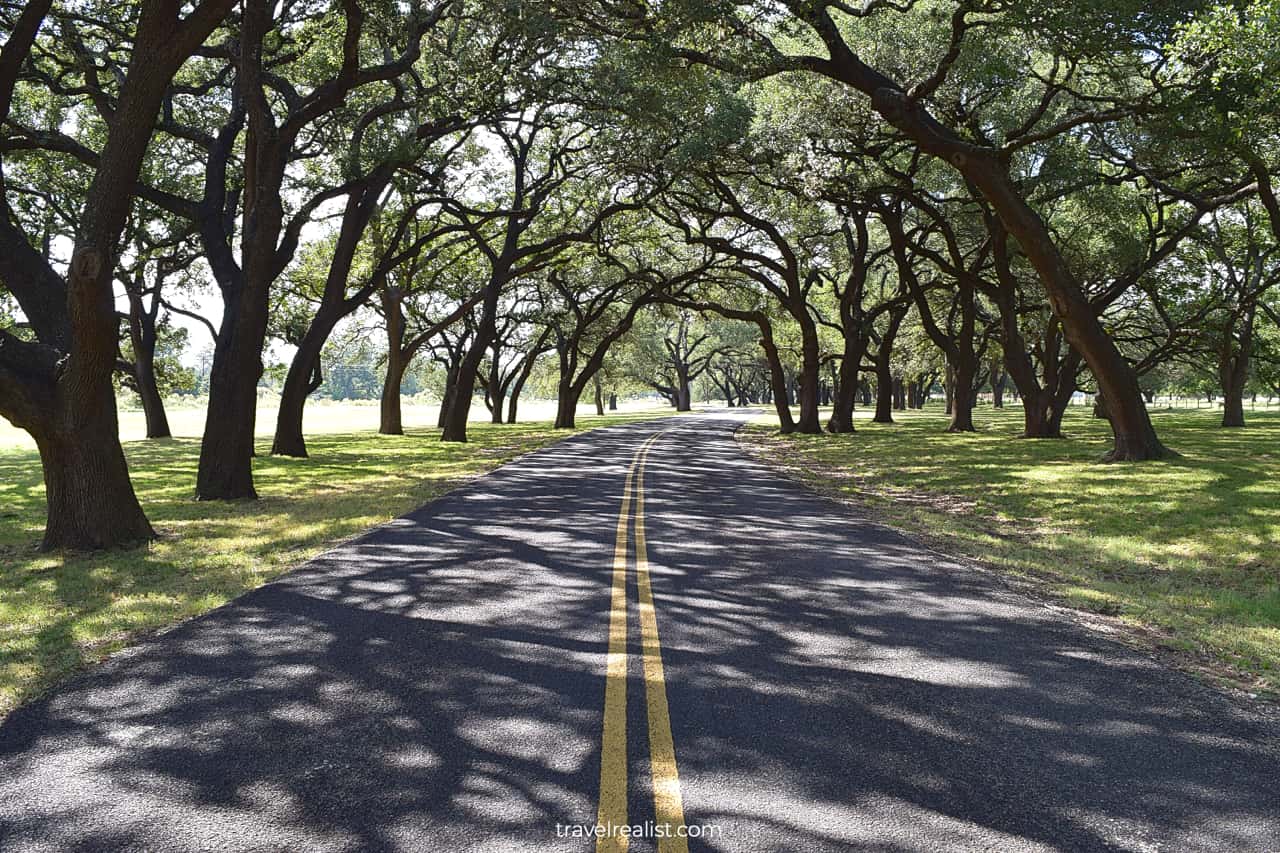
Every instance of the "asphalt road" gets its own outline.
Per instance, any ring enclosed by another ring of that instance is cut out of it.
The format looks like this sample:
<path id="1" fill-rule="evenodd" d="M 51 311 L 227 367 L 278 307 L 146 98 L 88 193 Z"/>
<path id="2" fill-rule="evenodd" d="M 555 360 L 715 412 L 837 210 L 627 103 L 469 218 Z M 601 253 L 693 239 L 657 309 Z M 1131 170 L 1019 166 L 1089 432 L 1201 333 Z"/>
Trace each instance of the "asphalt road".
<path id="1" fill-rule="evenodd" d="M 742 851 L 929 850 L 1280 850 L 1280 728 L 1190 680 L 794 485 L 744 457 L 731 436 L 740 419 L 728 414 L 676 418 L 591 432 L 529 455 L 212 613 L 152 639 L 11 715 L 0 727 L 0 850 L 260 850 L 589 851 L 597 844 L 569 828 L 605 819 L 628 825 L 683 818 L 692 850 Z M 655 849 L 644 837 L 631 850 Z"/>

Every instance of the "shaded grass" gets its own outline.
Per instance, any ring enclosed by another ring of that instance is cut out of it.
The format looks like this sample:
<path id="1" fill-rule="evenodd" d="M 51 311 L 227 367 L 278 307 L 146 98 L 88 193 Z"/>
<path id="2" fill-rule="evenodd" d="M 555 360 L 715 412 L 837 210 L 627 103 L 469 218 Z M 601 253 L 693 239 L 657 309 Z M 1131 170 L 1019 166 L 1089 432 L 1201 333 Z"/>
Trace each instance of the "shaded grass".
<path id="1" fill-rule="evenodd" d="M 884 521 L 920 535 L 945 550 L 1033 580 L 1037 588 L 1072 606 L 1119 617 L 1132 624 L 1153 629 L 1158 642 L 1210 662 L 1211 668 L 1268 693 L 1280 690 L 1280 411 L 1246 412 L 1246 429 L 1220 429 L 1220 412 L 1187 410 L 1155 412 L 1152 416 L 1164 442 L 1182 454 L 1177 459 L 1107 466 L 1096 461 L 1109 445 L 1109 427 L 1082 408 L 1071 409 L 1064 426 L 1068 440 L 1020 440 L 1021 408 L 1016 407 L 977 410 L 977 434 L 948 435 L 940 407 L 895 415 L 899 423 L 885 426 L 862 419 L 851 436 L 779 436 L 764 422 L 752 423 L 741 435 L 761 456 L 818 488 L 858 499 Z"/>
<path id="2" fill-rule="evenodd" d="M 86 664 L 100 660 L 145 633 L 210 610 L 301 563 L 340 540 L 395 517 L 517 456 L 570 435 L 544 422 L 501 426 L 472 422 L 467 445 L 439 442 L 437 430 L 410 430 L 400 438 L 365 432 L 308 436 L 309 460 L 268 457 L 269 442 L 259 443 L 254 476 L 261 499 L 255 502 L 197 503 L 192 498 L 200 440 L 189 438 L 124 443 L 137 493 L 161 538 L 144 549 L 90 554 L 42 554 L 35 550 L 44 525 L 44 492 L 38 455 L 31 449 L 0 446 L 0 716 Z M 578 416 L 583 429 L 646 416 L 632 414 L 602 418 Z"/>

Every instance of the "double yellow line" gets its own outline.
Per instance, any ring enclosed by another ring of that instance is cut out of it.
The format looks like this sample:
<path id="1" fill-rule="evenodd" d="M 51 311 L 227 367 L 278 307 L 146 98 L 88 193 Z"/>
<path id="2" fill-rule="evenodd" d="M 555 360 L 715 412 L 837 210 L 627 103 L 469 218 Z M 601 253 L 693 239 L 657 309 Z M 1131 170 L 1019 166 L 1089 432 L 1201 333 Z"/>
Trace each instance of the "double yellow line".
<path id="1" fill-rule="evenodd" d="M 643 669 L 647 710 L 650 759 L 656 823 L 662 830 L 657 839 L 659 853 L 687 853 L 687 840 L 683 837 L 684 815 L 666 692 L 657 621 L 649 573 L 644 518 L 644 470 L 649 450 L 664 432 L 651 436 L 638 450 L 627 473 L 617 527 L 612 585 L 599 801 L 597 824 L 614 830 L 627 824 L 627 793 L 628 787 L 626 717 L 628 608 L 627 593 L 629 529 L 633 521 Z M 626 853 L 629 839 L 625 834 L 613 832 L 597 837 L 597 853 Z"/>

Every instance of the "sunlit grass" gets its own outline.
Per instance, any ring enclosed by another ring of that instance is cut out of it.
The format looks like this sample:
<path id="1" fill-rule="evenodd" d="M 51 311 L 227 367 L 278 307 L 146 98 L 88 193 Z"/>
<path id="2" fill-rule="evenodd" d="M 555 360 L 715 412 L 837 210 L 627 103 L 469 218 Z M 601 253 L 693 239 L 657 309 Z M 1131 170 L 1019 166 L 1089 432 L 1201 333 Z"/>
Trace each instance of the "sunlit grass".
<path id="1" fill-rule="evenodd" d="M 1160 436 L 1181 455 L 1165 461 L 1118 465 L 1097 463 L 1109 440 L 1109 427 L 1080 407 L 1069 411 L 1065 441 L 1019 440 L 1021 409 L 979 409 L 976 435 L 944 434 L 945 418 L 940 409 L 894 414 L 899 423 L 885 426 L 860 419 L 852 436 L 777 436 L 763 423 L 751 424 L 743 437 L 771 458 L 821 489 L 834 489 L 865 502 L 881 519 L 924 536 L 944 549 L 1029 578 L 1061 601 L 1156 629 L 1163 643 L 1219 661 L 1261 690 L 1280 690 L 1280 413 L 1273 409 L 1246 412 L 1249 427 L 1229 430 L 1219 428 L 1220 412 L 1187 410 L 1153 412 Z"/>
<path id="2" fill-rule="evenodd" d="M 310 435 L 310 459 L 271 458 L 267 441 L 259 443 L 254 475 L 261 499 L 255 502 L 199 503 L 192 500 L 199 443 L 195 438 L 125 442 L 138 495 L 161 538 L 145 549 L 88 555 L 41 554 L 35 550 L 44 524 L 44 493 L 37 453 L 23 446 L 0 446 L 0 715 L 86 663 L 100 659 L 145 633 L 207 611 L 301 563 L 336 542 L 399 515 L 516 456 L 567 436 L 541 422 L 503 426 L 473 423 L 467 445 L 440 443 L 436 430 L 412 429 L 403 437 L 380 436 L 370 431 Z M 583 429 L 638 416 L 628 414 L 604 418 L 578 416 Z M 335 422 L 346 423 L 369 414 L 326 406 Z"/>

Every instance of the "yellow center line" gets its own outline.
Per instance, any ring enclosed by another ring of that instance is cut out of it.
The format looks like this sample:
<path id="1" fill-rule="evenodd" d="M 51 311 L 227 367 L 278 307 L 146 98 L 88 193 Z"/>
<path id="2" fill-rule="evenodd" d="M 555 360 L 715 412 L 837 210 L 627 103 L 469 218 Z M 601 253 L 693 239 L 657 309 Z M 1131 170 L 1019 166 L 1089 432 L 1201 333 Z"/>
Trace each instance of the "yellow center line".
<path id="1" fill-rule="evenodd" d="M 617 528 L 613 570 L 598 813 L 596 822 L 607 831 L 597 838 L 596 853 L 627 853 L 630 837 L 617 830 L 627 824 L 627 790 L 628 786 L 626 718 L 627 646 L 627 558 L 629 530 L 634 519 L 643 664 L 656 824 L 665 828 L 658 839 L 658 853 L 687 853 L 687 840 L 676 835 L 685 822 L 673 741 L 655 609 L 650 582 L 643 514 L 644 470 L 649 449 L 665 432 L 651 436 L 635 454 L 625 480 Z"/>
<path id="2" fill-rule="evenodd" d="M 681 834 L 685 821 L 668 704 L 657 621 L 650 580 L 644 520 L 644 474 L 649 445 L 642 450 L 636 477 L 635 510 L 636 566 L 642 641 L 643 666 L 646 692 L 650 757 L 656 824 L 666 829 L 658 838 L 658 853 L 688 853 L 687 839 Z"/>
<path id="3" fill-rule="evenodd" d="M 628 531 L 631 516 L 631 499 L 634 467 L 626 475 L 617 528 L 613 570 L 600 779 L 597 824 L 606 828 L 621 827 L 627 823 L 626 687 L 627 675 L 627 612 L 626 589 Z M 597 837 L 597 853 L 627 853 L 628 837 L 609 833 Z"/>

